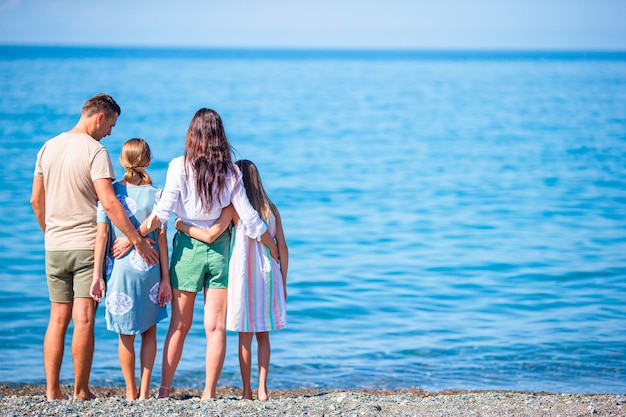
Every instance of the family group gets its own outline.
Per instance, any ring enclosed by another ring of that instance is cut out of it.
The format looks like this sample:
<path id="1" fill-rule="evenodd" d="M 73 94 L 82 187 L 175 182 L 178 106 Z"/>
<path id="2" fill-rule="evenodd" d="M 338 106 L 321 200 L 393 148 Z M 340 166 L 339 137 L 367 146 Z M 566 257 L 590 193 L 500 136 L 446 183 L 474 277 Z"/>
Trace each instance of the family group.
<path id="1" fill-rule="evenodd" d="M 226 351 L 226 330 L 239 332 L 239 357 L 244 399 L 252 399 L 251 376 L 251 344 L 256 335 L 259 377 L 256 398 L 263 401 L 268 399 L 267 376 L 270 359 L 269 331 L 286 328 L 286 285 L 288 254 L 280 214 L 265 191 L 256 165 L 248 160 L 233 161 L 233 154 L 220 115 L 212 109 L 202 108 L 193 116 L 186 135 L 183 155 L 170 160 L 163 189 L 155 188 L 147 171 L 152 158 L 150 147 L 144 139 L 132 138 L 123 144 L 118 161 L 126 173 L 117 183 L 109 153 L 99 141 L 110 134 L 122 111 L 111 95 L 99 94 L 85 101 L 79 121 L 72 129 L 47 141 L 37 154 L 30 204 L 45 237 L 45 265 L 50 301 L 50 317 L 43 344 L 47 400 L 65 399 L 60 387 L 60 373 L 68 325 L 73 322 L 71 349 L 74 368 L 74 399 L 89 400 L 95 397 L 88 387 L 94 351 L 94 325 L 97 306 L 104 301 L 107 329 L 118 333 L 118 351 L 128 401 L 150 397 L 151 377 L 157 351 L 156 324 L 168 316 L 166 306 L 171 301 L 171 318 L 163 349 L 161 381 L 157 397 L 168 397 L 192 322 L 196 295 L 203 290 L 206 343 L 206 376 L 202 399 L 214 398 Z M 172 214 L 176 216 L 171 258 L 168 253 L 167 224 Z M 134 346 L 136 334 L 141 336 L 139 385 L 135 376 L 136 358 Z"/>

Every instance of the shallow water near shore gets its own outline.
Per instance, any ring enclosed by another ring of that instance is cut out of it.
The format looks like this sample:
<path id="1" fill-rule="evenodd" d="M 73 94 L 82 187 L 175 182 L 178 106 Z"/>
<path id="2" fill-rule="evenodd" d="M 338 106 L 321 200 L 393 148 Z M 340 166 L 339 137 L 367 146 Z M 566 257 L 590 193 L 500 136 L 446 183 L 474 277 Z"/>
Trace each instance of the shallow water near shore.
<path id="1" fill-rule="evenodd" d="M 280 209 L 290 250 L 288 297 L 289 329 L 273 333 L 270 388 L 362 388 L 483 389 L 591 393 L 626 393 L 626 53 L 343 53 L 335 51 L 199 51 L 0 47 L 0 203 L 0 283 L 0 383 L 44 383 L 41 347 L 49 310 L 44 270 L 43 237 L 28 203 L 36 153 L 45 140 L 75 125 L 84 100 L 100 91 L 113 95 L 123 109 L 112 135 L 103 140 L 120 175 L 117 157 L 123 141 L 140 135 L 150 143 L 154 158 L 149 171 L 157 186 L 163 186 L 169 160 L 183 152 L 184 136 L 191 116 L 199 107 L 214 107 L 222 116 L 237 157 L 251 159 L 258 164 L 268 193 Z M 203 387 L 205 345 L 200 298 L 174 385 L 194 388 Z M 122 385 L 115 334 L 106 331 L 102 308 L 96 324 L 96 348 L 91 381 L 97 385 Z M 239 385 L 236 334 L 229 334 L 227 358 L 219 385 Z M 169 321 L 158 324 L 159 349 L 153 384 L 159 383 L 161 347 Z M 64 384 L 73 381 L 68 337 L 62 376 Z"/>

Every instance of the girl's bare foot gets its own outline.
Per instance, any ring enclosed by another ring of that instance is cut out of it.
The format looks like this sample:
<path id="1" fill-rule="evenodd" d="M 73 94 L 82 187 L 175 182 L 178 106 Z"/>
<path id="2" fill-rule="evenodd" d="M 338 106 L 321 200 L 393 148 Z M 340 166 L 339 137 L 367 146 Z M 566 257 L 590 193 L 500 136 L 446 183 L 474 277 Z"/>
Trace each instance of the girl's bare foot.
<path id="1" fill-rule="evenodd" d="M 170 391 L 170 387 L 168 387 L 160 386 L 157 398 L 169 398 Z"/>
<path id="2" fill-rule="evenodd" d="M 260 401 L 267 401 L 269 398 L 267 391 L 268 390 L 264 387 L 259 387 L 258 391 L 257 392 L 257 399 Z"/>
<path id="3" fill-rule="evenodd" d="M 90 401 L 96 398 L 98 398 L 92 392 L 88 390 L 88 391 L 80 393 L 75 393 L 74 395 L 74 399 L 77 400 L 86 401 Z"/>
<path id="4" fill-rule="evenodd" d="M 253 398 L 253 396 L 251 388 L 244 388 L 243 391 L 242 399 L 247 400 L 252 400 Z"/>
<path id="5" fill-rule="evenodd" d="M 201 398 L 201 400 L 211 400 L 216 398 L 216 396 L 215 389 L 211 390 L 207 389 L 205 389 Z"/>
<path id="6" fill-rule="evenodd" d="M 47 401 L 63 400 L 67 400 L 67 397 L 59 390 L 61 389 L 57 389 L 55 390 L 51 390 L 51 392 L 50 393 L 46 392 Z"/>

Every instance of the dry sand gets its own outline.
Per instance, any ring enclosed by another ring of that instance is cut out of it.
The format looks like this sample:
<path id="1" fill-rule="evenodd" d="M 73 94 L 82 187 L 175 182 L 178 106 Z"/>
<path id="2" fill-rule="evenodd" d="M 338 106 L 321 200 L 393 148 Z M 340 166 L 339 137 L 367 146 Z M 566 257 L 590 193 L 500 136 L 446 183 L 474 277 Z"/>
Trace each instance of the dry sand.
<path id="1" fill-rule="evenodd" d="M 165 400 L 125 401 L 123 387 L 97 387 L 91 388 L 98 398 L 92 401 L 45 401 L 45 387 L 32 385 L 0 385 L 0 416 L 209 416 L 424 416 L 442 417 L 453 416 L 522 416 L 529 417 L 560 416 L 626 416 L 626 395 L 604 394 L 567 394 L 500 391 L 468 391 L 452 390 L 436 392 L 427 392 L 416 388 L 385 390 L 322 390 L 316 389 L 270 390 L 271 399 L 266 402 L 240 400 L 241 390 L 235 387 L 218 387 L 218 400 L 200 401 L 201 389 L 172 389 L 172 398 Z M 72 391 L 72 386 L 64 386 L 63 390 L 68 396 Z"/>

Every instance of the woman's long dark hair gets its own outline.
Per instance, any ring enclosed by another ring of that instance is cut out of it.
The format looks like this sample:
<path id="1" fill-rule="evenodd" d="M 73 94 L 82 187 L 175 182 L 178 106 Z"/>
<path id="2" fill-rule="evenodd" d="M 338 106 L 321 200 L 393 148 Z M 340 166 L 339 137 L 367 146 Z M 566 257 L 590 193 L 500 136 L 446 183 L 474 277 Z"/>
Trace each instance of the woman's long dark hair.
<path id="1" fill-rule="evenodd" d="M 194 177 L 196 190 L 204 208 L 209 211 L 215 202 L 213 200 L 214 195 L 218 198 L 225 187 L 226 177 L 229 171 L 233 169 L 232 154 L 232 149 L 227 139 L 221 118 L 217 112 L 211 109 L 203 108 L 196 112 L 190 123 L 186 138 L 184 160 L 185 172 L 188 176 L 190 168 Z"/>

